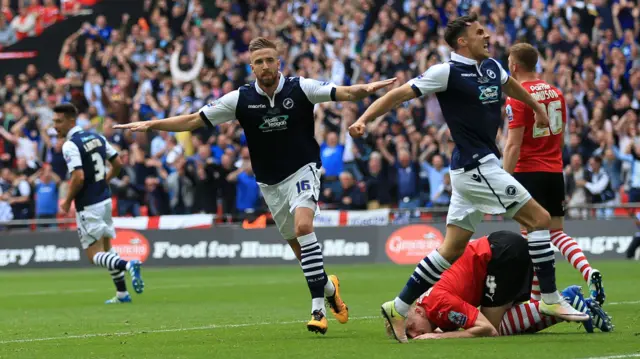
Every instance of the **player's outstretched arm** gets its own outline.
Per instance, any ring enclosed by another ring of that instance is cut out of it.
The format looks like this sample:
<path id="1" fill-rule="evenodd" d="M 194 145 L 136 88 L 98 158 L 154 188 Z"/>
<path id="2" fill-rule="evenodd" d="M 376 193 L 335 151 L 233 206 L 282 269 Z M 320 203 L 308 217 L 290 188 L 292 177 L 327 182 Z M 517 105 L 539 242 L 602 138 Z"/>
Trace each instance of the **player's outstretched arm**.
<path id="1" fill-rule="evenodd" d="M 450 64 L 444 63 L 431 66 L 425 73 L 418 77 L 411 80 L 407 83 L 389 92 L 369 106 L 365 112 L 349 129 L 350 134 L 353 138 L 363 136 L 367 123 L 397 107 L 404 102 L 419 97 L 438 92 L 446 91 L 450 69 Z"/>
<path id="2" fill-rule="evenodd" d="M 126 124 L 115 125 L 114 129 L 127 129 L 133 132 L 144 132 L 154 130 L 172 132 L 176 132 L 191 131 L 204 126 L 204 123 L 198 112 L 191 114 L 172 117 L 165 119 L 133 122 Z"/>
<path id="3" fill-rule="evenodd" d="M 475 323 L 472 327 L 461 331 L 456 331 L 441 333 L 430 333 L 424 334 L 415 338 L 416 340 L 433 339 L 462 338 L 484 337 L 499 336 L 498 332 L 489 321 L 482 313 L 479 313 Z"/>
<path id="4" fill-rule="evenodd" d="M 417 97 L 417 95 L 410 84 L 406 84 L 389 92 L 377 100 L 371 105 L 367 109 L 363 115 L 353 124 L 349 128 L 350 135 L 355 138 L 362 136 L 364 133 L 366 128 L 366 124 L 376 118 L 385 114 L 398 106 L 404 102 L 413 99 Z"/>
<path id="5" fill-rule="evenodd" d="M 381 89 L 389 86 L 395 82 L 398 78 L 393 78 L 385 80 L 374 82 L 373 83 L 348 86 L 336 86 L 335 99 L 337 101 L 358 101 L 363 99 L 375 93 Z"/>
<path id="6" fill-rule="evenodd" d="M 541 128 L 545 128 L 549 126 L 549 121 L 547 113 L 544 107 L 537 102 L 517 81 L 510 76 L 507 81 L 503 85 L 503 92 L 507 95 L 526 104 L 528 106 L 534 111 L 535 115 L 536 127 Z"/>

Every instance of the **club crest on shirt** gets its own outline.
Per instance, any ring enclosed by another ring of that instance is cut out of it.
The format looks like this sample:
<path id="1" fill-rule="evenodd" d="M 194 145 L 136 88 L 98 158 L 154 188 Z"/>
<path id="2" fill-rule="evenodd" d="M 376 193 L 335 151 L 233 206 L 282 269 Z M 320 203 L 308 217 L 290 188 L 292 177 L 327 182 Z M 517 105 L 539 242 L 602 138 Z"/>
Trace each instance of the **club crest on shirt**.
<path id="1" fill-rule="evenodd" d="M 514 119 L 513 112 L 511 105 L 507 105 L 505 108 L 506 115 L 509 122 L 510 122 Z"/>
<path id="2" fill-rule="evenodd" d="M 294 107 L 294 101 L 290 98 L 286 98 L 283 102 L 283 107 L 286 109 L 290 109 Z"/>
<path id="3" fill-rule="evenodd" d="M 454 311 L 450 311 L 448 314 L 448 318 L 450 322 L 459 326 L 460 327 L 464 327 L 464 324 L 465 326 L 467 320 L 467 316 L 461 313 Z"/>

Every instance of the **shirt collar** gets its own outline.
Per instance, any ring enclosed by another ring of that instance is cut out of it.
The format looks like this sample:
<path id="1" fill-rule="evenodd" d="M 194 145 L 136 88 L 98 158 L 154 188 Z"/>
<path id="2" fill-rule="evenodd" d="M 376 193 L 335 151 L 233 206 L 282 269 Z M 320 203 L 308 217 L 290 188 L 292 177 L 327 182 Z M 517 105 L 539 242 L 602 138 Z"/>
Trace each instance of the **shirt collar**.
<path id="1" fill-rule="evenodd" d="M 78 132 L 82 131 L 82 128 L 78 126 L 74 126 L 67 134 L 66 138 L 68 139 L 66 140 L 70 140 L 73 135 Z"/>
<path id="2" fill-rule="evenodd" d="M 459 62 L 468 65 L 476 65 L 477 63 L 477 61 L 458 54 L 454 52 L 452 52 L 451 55 L 451 61 Z"/>
<path id="3" fill-rule="evenodd" d="M 277 88 L 275 92 L 274 91 L 274 96 L 281 91 L 283 87 L 285 82 L 285 78 L 283 74 L 280 72 L 278 73 L 279 77 L 279 83 Z M 260 95 L 270 97 L 259 87 L 257 79 L 255 82 L 255 86 L 256 90 Z"/>

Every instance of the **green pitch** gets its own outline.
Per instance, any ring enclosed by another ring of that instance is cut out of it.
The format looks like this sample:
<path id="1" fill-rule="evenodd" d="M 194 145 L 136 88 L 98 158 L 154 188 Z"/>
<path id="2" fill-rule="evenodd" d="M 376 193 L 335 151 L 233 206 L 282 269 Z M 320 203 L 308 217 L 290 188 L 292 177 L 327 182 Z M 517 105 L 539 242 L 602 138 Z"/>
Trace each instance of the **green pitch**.
<path id="1" fill-rule="evenodd" d="M 616 332 L 587 334 L 574 323 L 562 323 L 540 334 L 498 338 L 426 341 L 401 345 L 386 339 L 378 305 L 394 296 L 401 288 L 413 268 L 388 265 L 328 266 L 328 272 L 338 274 L 342 282 L 342 294 L 350 309 L 351 321 L 343 326 L 332 320 L 327 335 L 321 336 L 307 332 L 305 324 L 310 318 L 310 300 L 305 283 L 298 266 L 246 268 L 217 267 L 178 269 L 145 269 L 146 292 L 140 296 L 132 293 L 134 304 L 106 306 L 102 302 L 115 294 L 107 270 L 0 271 L 0 358 L 258 358 L 262 359 L 311 358 L 587 358 L 623 355 L 618 358 L 640 357 L 640 262 L 594 262 L 604 275 L 608 303 L 604 307 L 613 317 Z M 565 262 L 558 262 L 558 282 L 562 289 L 571 284 L 583 284 L 579 274 Z"/>

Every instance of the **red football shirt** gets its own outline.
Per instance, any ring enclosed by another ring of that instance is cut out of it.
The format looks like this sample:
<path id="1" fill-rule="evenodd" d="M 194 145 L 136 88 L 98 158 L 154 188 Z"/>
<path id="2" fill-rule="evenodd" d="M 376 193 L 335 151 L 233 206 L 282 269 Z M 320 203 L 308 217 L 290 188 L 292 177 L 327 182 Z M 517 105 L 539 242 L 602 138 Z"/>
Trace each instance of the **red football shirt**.
<path id="1" fill-rule="evenodd" d="M 439 328 L 445 331 L 455 330 L 459 328 L 467 329 L 473 327 L 480 311 L 476 308 L 481 304 L 487 272 L 487 267 L 492 255 L 490 245 L 486 236 L 469 243 L 461 257 L 446 271 L 442 274 L 441 278 L 430 291 L 426 293 L 418 299 L 417 305 L 422 306 L 425 310 L 427 318 Z"/>
<path id="2" fill-rule="evenodd" d="M 510 97 L 506 100 L 506 112 L 509 122 L 509 129 L 525 127 L 520 156 L 514 172 L 553 172 L 558 173 L 563 171 L 562 154 L 561 144 L 564 127 L 566 123 L 566 109 L 565 100 L 561 91 L 541 80 L 522 82 L 523 87 L 540 103 L 544 105 L 549 117 L 550 124 L 548 128 L 542 129 L 535 128 L 534 111 L 523 103 Z"/>

